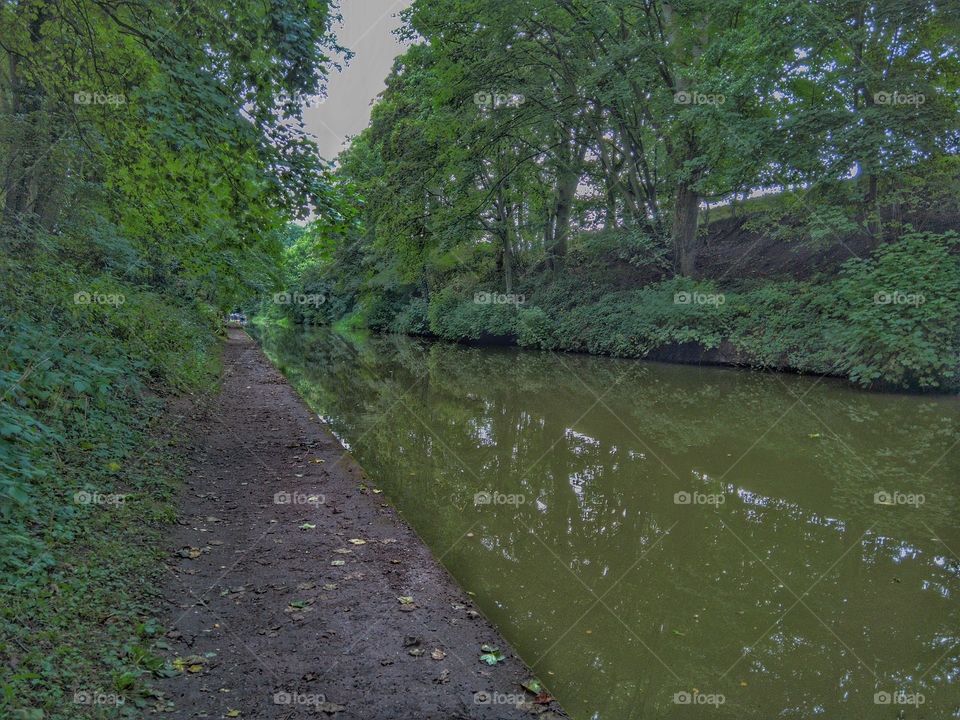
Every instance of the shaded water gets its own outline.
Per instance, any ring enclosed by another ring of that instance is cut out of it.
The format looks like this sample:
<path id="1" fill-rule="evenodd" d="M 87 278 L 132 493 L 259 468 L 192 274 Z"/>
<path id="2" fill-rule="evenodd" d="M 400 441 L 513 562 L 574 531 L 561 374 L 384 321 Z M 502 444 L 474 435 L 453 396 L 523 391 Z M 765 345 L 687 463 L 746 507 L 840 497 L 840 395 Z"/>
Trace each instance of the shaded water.
<path id="1" fill-rule="evenodd" d="M 395 336 L 351 340 L 323 329 L 256 329 L 265 351 L 341 439 L 440 559 L 574 718 L 960 718 L 960 607 L 960 529 L 957 521 L 960 504 L 960 403 L 956 399 L 869 394 L 823 379 L 440 343 Z"/>

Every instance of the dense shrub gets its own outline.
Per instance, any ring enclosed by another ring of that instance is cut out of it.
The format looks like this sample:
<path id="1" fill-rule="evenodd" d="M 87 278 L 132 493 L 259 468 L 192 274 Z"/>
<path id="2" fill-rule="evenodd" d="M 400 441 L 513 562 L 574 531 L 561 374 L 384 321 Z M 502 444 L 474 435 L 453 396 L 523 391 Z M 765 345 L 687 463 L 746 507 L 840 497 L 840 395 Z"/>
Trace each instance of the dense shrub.
<path id="1" fill-rule="evenodd" d="M 411 335 L 425 335 L 430 333 L 429 304 L 425 298 L 416 297 L 400 310 L 390 324 L 389 328 L 390 332 Z"/>
<path id="2" fill-rule="evenodd" d="M 517 305 L 505 303 L 501 304 L 477 302 L 474 294 L 464 298 L 457 288 L 450 286 L 432 296 L 429 305 L 428 316 L 431 332 L 441 338 L 455 340 L 511 337 L 516 334 Z"/>
<path id="3" fill-rule="evenodd" d="M 754 365 L 843 376 L 860 385 L 938 391 L 960 388 L 960 303 L 960 244 L 954 234 L 909 233 L 897 240 L 880 246 L 873 255 L 847 261 L 836 274 L 816 276 L 808 280 L 780 279 L 723 283 L 675 277 L 632 289 L 618 289 L 607 282 L 598 237 L 583 240 L 584 263 L 566 265 L 563 274 L 545 270 L 519 278 L 517 294 L 525 301 L 517 304 L 476 301 L 477 281 L 454 276 L 428 299 L 416 296 L 404 301 L 395 296 L 370 295 L 366 311 L 367 327 L 411 334 L 430 334 L 444 339 L 473 341 L 510 338 L 522 346 L 641 358 L 658 348 L 693 342 L 706 350 L 724 347 L 736 360 Z M 620 239 L 614 249 L 621 254 L 643 239 Z"/>
<path id="4" fill-rule="evenodd" d="M 174 467 L 162 448 L 168 435 L 155 426 L 167 394 L 211 386 L 217 370 L 217 311 L 183 291 L 158 292 L 120 265 L 87 265 L 67 238 L 51 251 L 41 238 L 27 244 L 6 238 L 0 252 L 0 398 L 0 595 L 0 654 L 16 653 L 20 673 L 4 676 L 0 696 L 0 716 L 7 717 L 12 709 L 33 709 L 48 718 L 80 717 L 83 709 L 71 703 L 73 689 L 99 689 L 125 695 L 131 713 L 149 699 L 144 681 L 165 666 L 151 646 L 163 629 L 145 618 L 145 604 L 130 588 L 147 586 L 159 568 L 161 532 L 173 515 Z M 84 504 L 76 493 L 127 496 L 122 505 Z M 109 632 L 102 627 L 102 617 L 111 617 Z"/>

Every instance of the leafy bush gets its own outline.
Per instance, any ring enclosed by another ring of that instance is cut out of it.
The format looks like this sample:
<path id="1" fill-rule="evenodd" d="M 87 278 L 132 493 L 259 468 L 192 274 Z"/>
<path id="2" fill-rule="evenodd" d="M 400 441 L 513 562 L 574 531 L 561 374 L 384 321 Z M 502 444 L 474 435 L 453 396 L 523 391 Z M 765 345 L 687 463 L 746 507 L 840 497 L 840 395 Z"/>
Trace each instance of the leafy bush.
<path id="1" fill-rule="evenodd" d="M 428 335 L 430 330 L 429 311 L 429 303 L 425 298 L 415 297 L 394 317 L 389 326 L 389 330 L 396 333 L 412 335 Z"/>
<path id="2" fill-rule="evenodd" d="M 145 681 L 165 664 L 150 648 L 162 629 L 144 620 L 145 604 L 131 589 L 149 583 L 159 569 L 161 529 L 172 517 L 175 467 L 160 449 L 167 441 L 152 424 L 163 408 L 163 396 L 176 391 L 209 387 L 217 372 L 216 311 L 208 305 L 175 292 L 162 293 L 129 277 L 124 270 L 89 272 L 68 241 L 55 246 L 42 237 L 27 246 L 7 237 L 0 252 L 0 348 L 0 576 L 0 654 L 17 656 L 18 673 L 5 675 L 0 686 L 0 716 L 6 717 L 15 709 L 42 710 L 47 718 L 78 717 L 82 709 L 72 704 L 70 694 L 79 687 L 124 693 L 132 713 L 147 701 Z M 128 495 L 124 506 L 107 507 L 77 502 L 76 492 Z M 103 629 L 101 617 L 111 616 L 110 630 Z"/>
<path id="3" fill-rule="evenodd" d="M 517 322 L 517 341 L 519 345 L 524 346 L 537 347 L 545 349 L 550 349 L 556 346 L 556 342 L 554 334 L 554 326 L 546 312 L 540 307 L 524 307 L 519 307 Z"/>
<path id="4" fill-rule="evenodd" d="M 429 334 L 450 340 L 512 339 L 521 346 L 577 351 L 625 357 L 643 357 L 657 349 L 691 342 L 707 350 L 723 347 L 740 361 L 755 365 L 843 376 L 860 385 L 944 391 L 960 387 L 960 362 L 954 349 L 960 346 L 960 245 L 954 233 L 924 233 L 911 233 L 880 247 L 872 256 L 848 261 L 837 274 L 820 276 L 804 281 L 783 279 L 726 284 L 676 277 L 627 290 L 612 287 L 605 272 L 598 233 L 577 241 L 590 257 L 558 274 L 546 270 L 518 279 L 526 302 L 519 305 L 476 302 L 477 278 L 454 276 L 427 301 L 421 297 L 402 302 L 396 294 L 368 292 L 363 310 L 350 316 L 356 324 L 408 334 Z M 651 257 L 649 248 L 636 257 Z"/>
<path id="5" fill-rule="evenodd" d="M 441 338 L 453 340 L 511 337 L 515 335 L 517 311 L 515 305 L 477 302 L 474 296 L 462 297 L 456 287 L 448 287 L 431 297 L 428 313 L 431 332 Z"/>
<path id="6" fill-rule="evenodd" d="M 909 233 L 896 242 L 883 246 L 870 258 L 849 260 L 835 284 L 838 308 L 826 333 L 827 341 L 843 351 L 843 373 L 861 384 L 881 383 L 902 387 L 945 390 L 960 386 L 960 283 L 960 257 L 956 232 L 938 233 Z"/>

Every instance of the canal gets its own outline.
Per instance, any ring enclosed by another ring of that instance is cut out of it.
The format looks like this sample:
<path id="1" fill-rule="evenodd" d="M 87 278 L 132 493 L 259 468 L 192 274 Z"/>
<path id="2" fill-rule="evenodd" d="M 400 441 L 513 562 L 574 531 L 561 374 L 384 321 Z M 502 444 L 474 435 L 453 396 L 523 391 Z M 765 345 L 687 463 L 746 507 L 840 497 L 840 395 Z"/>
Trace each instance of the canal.
<path id="1" fill-rule="evenodd" d="M 399 336 L 347 337 L 327 329 L 250 328 L 264 349 L 548 688 L 576 720 L 639 718 L 949 718 L 960 714 L 957 674 L 960 667 L 960 528 L 960 402 L 953 398 L 865 393 L 830 379 L 434 342 Z"/>

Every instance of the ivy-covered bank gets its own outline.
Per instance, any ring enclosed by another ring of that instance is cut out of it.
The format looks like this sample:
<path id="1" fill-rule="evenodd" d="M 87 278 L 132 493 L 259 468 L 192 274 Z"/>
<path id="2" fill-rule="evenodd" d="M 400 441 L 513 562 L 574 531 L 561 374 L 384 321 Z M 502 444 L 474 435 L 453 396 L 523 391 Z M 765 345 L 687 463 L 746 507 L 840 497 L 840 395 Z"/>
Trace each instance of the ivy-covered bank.
<path id="1" fill-rule="evenodd" d="M 630 262 L 642 254 L 625 238 L 604 239 L 605 250 L 593 251 L 587 237 L 575 242 L 563 274 L 540 267 L 518 277 L 510 294 L 498 288 L 495 276 L 472 273 L 447 278 L 448 284 L 429 293 L 420 284 L 369 290 L 350 284 L 337 273 L 291 263 L 290 296 L 267 299 L 260 310 L 272 316 L 289 316 L 297 323 L 320 324 L 345 323 L 381 331 L 433 336 L 454 341 L 515 342 L 521 346 L 625 357 L 700 360 L 836 375 L 865 387 L 927 391 L 951 391 L 960 388 L 960 246 L 955 233 L 912 232 L 830 269 L 802 277 L 695 281 L 676 276 L 644 283 Z M 296 259 L 296 245 L 287 250 L 289 258 Z M 625 264 L 631 274 L 619 272 Z"/>
<path id="2" fill-rule="evenodd" d="M 218 373 L 217 318 L 213 308 L 197 301 L 172 299 L 118 272 L 97 272 L 59 244 L 5 242 L 0 256 L 0 303 L 4 309 L 0 332 L 0 592 L 0 655 L 4 668 L 0 682 L 0 717 L 57 718 L 140 716 L 145 707 L 163 702 L 150 688 L 152 678 L 169 673 L 155 645 L 164 631 L 153 618 L 160 604 L 154 596 L 162 559 L 163 530 L 174 518 L 173 498 L 179 469 L 167 447 L 176 436 L 176 418 L 169 412 L 169 400 L 181 394 L 184 409 L 193 401 L 186 393 L 210 389 Z"/>

